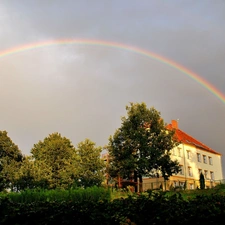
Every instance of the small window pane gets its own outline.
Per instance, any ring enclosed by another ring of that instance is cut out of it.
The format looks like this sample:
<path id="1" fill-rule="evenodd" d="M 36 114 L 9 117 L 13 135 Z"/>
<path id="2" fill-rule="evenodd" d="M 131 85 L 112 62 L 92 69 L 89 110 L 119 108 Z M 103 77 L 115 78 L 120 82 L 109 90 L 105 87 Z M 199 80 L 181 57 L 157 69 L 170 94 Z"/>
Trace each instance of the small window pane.
<path id="1" fill-rule="evenodd" d="M 197 161 L 200 162 L 201 162 L 201 157 L 200 153 L 197 153 Z"/>

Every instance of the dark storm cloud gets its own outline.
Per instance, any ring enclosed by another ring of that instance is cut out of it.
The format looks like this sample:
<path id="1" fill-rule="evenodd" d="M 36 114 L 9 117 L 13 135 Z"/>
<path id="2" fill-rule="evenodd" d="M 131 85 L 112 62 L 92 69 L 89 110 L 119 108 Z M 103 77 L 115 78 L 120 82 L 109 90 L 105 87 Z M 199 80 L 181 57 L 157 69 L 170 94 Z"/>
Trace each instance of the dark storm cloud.
<path id="1" fill-rule="evenodd" d="M 125 115 L 125 106 L 130 102 L 139 102 L 143 101 L 159 110 L 167 123 L 172 119 L 179 119 L 179 127 L 218 152 L 225 153 L 224 145 L 225 122 L 224 118 L 225 104 L 218 100 L 212 93 L 185 74 L 169 66 L 139 54 L 120 49 L 98 46 L 68 45 L 66 46 L 54 46 L 36 49 L 0 58 L 0 94 L 1 114 L 0 118 L 1 130 L 7 130 L 12 139 L 17 143 L 24 153 L 28 154 L 32 145 L 52 132 L 57 131 L 71 139 L 74 144 L 88 137 L 100 145 L 106 144 L 108 138 L 120 124 L 120 117 Z M 0 4 L 0 50 L 44 40 L 66 38 L 80 38 L 109 40 L 135 46 L 154 52 L 179 63 L 186 67 L 211 83 L 225 94 L 225 38 L 225 1 L 218 1 L 148 1 L 53 1 L 3 0 Z"/>

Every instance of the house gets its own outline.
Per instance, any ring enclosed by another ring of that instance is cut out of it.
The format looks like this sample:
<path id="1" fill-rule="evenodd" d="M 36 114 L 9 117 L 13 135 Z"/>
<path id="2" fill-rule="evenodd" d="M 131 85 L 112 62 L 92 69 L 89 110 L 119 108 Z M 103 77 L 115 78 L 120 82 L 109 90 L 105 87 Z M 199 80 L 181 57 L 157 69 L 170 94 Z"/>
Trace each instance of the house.
<path id="1" fill-rule="evenodd" d="M 206 188 L 212 188 L 223 179 L 222 169 L 221 154 L 207 146 L 178 128 L 178 122 L 172 119 L 171 124 L 166 125 L 168 129 L 175 129 L 175 135 L 180 143 L 178 146 L 171 150 L 171 156 L 172 160 L 177 160 L 179 163 L 180 169 L 179 173 L 170 177 L 168 181 L 164 181 L 163 177 L 161 176 L 159 171 L 156 171 L 157 176 L 149 178 L 150 177 L 143 177 L 143 190 L 152 189 L 156 189 L 163 188 L 164 190 L 168 190 L 172 188 L 180 188 L 195 189 L 200 187 L 199 180 L 200 173 L 203 173 L 205 180 L 205 184 Z M 109 155 L 106 153 L 101 156 L 105 161 L 105 162 L 109 163 Z M 106 182 L 108 185 L 108 177 L 106 173 Z M 121 178 L 118 178 L 118 182 L 121 183 Z"/>
<path id="2" fill-rule="evenodd" d="M 162 187 L 166 189 L 185 186 L 187 189 L 195 189 L 199 187 L 199 176 L 201 172 L 204 175 L 206 188 L 210 188 L 223 179 L 222 169 L 221 154 L 202 143 L 178 128 L 178 124 L 176 120 L 172 120 L 171 124 L 167 125 L 168 129 L 175 129 L 175 134 L 181 144 L 172 150 L 171 153 L 172 160 L 177 160 L 179 163 L 181 169 L 179 173 L 170 177 L 169 181 L 164 182 L 162 177 L 148 178 L 143 178 L 143 189 L 156 189 Z"/>

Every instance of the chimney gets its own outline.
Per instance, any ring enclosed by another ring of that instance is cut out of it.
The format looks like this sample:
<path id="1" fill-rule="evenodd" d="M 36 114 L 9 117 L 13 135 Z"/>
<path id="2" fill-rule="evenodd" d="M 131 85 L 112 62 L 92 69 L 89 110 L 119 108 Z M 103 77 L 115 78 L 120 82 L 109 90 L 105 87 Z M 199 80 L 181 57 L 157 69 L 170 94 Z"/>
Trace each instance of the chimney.
<path id="1" fill-rule="evenodd" d="M 178 124 L 177 120 L 172 120 L 172 128 L 177 129 L 178 129 Z"/>

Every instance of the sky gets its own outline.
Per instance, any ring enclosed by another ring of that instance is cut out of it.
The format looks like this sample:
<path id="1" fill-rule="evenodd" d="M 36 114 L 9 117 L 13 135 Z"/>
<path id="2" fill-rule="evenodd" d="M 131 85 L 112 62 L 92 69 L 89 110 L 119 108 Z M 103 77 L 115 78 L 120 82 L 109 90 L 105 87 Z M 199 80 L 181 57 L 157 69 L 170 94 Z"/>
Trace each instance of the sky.
<path id="1" fill-rule="evenodd" d="M 131 102 L 145 102 L 149 108 L 154 107 L 160 112 L 165 122 L 170 123 L 172 119 L 179 120 L 179 128 L 216 151 L 225 155 L 225 101 L 220 100 L 215 94 L 183 72 L 155 59 L 127 49 L 100 45 L 77 44 L 56 44 L 0 56 L 0 130 L 6 130 L 11 139 L 16 143 L 24 154 L 28 155 L 34 144 L 43 139 L 53 132 L 57 132 L 70 139 L 75 146 L 86 138 L 90 139 L 98 145 L 103 146 L 107 144 L 109 138 L 121 124 L 121 117 L 126 115 L 125 107 Z M 201 77 L 215 87 L 221 94 L 225 95 L 225 0 L 219 0 L 183 0 L 141 0 L 75 0 L 0 0 L 0 54 L 5 51 L 30 44 L 66 39 L 73 40 L 96 40 L 100 42 L 114 42 L 141 49 L 146 52 L 154 53 L 179 64 Z M 225 173 L 225 159 L 223 155 L 223 170 Z"/>

